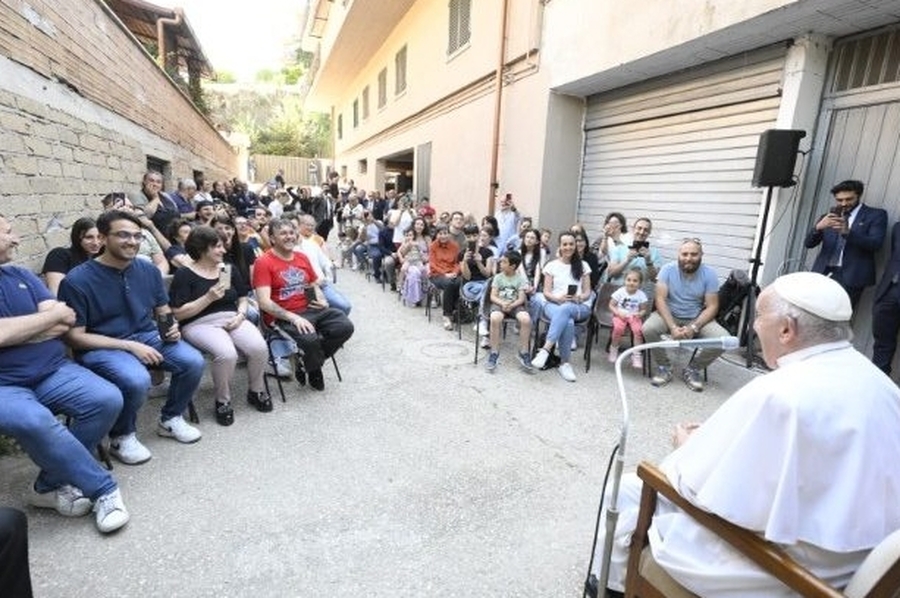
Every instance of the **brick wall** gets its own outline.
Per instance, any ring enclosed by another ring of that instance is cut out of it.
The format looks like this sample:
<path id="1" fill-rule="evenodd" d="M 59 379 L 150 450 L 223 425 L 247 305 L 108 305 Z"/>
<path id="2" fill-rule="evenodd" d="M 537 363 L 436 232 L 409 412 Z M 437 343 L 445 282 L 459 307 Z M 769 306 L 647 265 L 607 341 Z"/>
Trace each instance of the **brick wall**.
<path id="1" fill-rule="evenodd" d="M 37 270 L 49 248 L 68 244 L 68 228 L 77 217 L 98 214 L 100 197 L 111 190 L 137 191 L 148 155 L 169 163 L 167 188 L 173 187 L 174 180 L 202 170 L 209 181 L 238 174 L 237 154 L 146 53 L 140 45 L 99 0 L 0 0 L 0 212 L 11 219 L 22 240 L 17 261 Z"/>

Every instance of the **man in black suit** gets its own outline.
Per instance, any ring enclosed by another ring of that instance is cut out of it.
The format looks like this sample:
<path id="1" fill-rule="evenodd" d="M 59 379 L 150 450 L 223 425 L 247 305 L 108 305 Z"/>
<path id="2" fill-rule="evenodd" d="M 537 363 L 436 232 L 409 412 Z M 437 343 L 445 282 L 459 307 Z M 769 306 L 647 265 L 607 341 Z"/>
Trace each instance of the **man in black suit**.
<path id="1" fill-rule="evenodd" d="M 900 221 L 892 227 L 890 259 L 875 292 L 872 316 L 872 330 L 874 341 L 872 361 L 880 369 L 889 376 L 891 372 L 891 366 L 897 346 L 897 336 L 900 329 Z"/>
<path id="2" fill-rule="evenodd" d="M 836 185 L 830 190 L 837 204 L 816 223 L 805 239 L 805 248 L 811 248 L 823 245 L 812 267 L 812 271 L 830 276 L 846 290 L 851 300 L 851 305 L 855 309 L 863 290 L 875 283 L 875 255 L 882 245 L 886 234 L 887 214 L 884 210 L 867 206 L 859 202 L 865 188 L 862 182 L 855 180 L 846 180 Z"/>

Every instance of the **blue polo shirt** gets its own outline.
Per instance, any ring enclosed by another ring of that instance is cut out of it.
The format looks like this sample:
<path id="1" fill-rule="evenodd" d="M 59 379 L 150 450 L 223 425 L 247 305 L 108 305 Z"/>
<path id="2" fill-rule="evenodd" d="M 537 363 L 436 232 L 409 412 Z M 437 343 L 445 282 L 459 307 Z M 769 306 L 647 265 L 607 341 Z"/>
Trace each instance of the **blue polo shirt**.
<path id="1" fill-rule="evenodd" d="M 0 348 L 0 385 L 28 386 L 41 380 L 52 373 L 64 363 L 66 352 L 63 342 L 57 338 L 35 343 L 30 343 Z M 31 315 L 37 312 L 39 302 L 56 299 L 37 276 L 22 267 L 4 264 L 0 269 L 0 318 L 5 318 Z"/>
<path id="2" fill-rule="evenodd" d="M 95 260 L 88 261 L 72 269 L 62 281 L 58 293 L 59 299 L 66 302 L 76 313 L 76 327 L 84 326 L 87 332 L 122 339 L 130 337 L 136 333 L 154 331 L 157 327 L 154 316 L 154 308 L 168 304 L 168 299 L 160 271 L 150 262 L 143 259 L 135 259 L 123 270 L 107 266 Z"/>

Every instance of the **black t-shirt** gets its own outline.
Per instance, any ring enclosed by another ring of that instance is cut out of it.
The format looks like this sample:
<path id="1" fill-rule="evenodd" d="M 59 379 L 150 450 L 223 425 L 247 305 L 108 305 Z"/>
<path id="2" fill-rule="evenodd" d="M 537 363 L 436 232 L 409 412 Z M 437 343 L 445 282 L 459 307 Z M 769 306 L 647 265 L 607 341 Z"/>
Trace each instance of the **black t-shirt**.
<path id="1" fill-rule="evenodd" d="M 78 265 L 84 260 L 78 260 L 70 247 L 58 247 L 51 250 L 45 259 L 41 274 L 45 274 L 51 272 L 66 274 L 73 268 Z"/>
<path id="2" fill-rule="evenodd" d="M 171 307 L 180 307 L 197 299 L 207 293 L 211 287 L 218 283 L 218 278 L 210 279 L 201 276 L 188 267 L 177 269 L 174 274 L 169 293 Z M 203 311 L 192 317 L 180 321 L 180 325 L 185 325 L 203 316 L 213 313 L 231 311 L 237 311 L 237 303 L 239 298 L 247 295 L 248 288 L 247 283 L 240 274 L 237 268 L 232 267 L 231 272 L 232 276 L 231 287 L 225 292 L 224 296 L 208 305 Z"/>
<path id="3" fill-rule="evenodd" d="M 486 280 L 492 273 L 489 272 L 488 275 L 483 274 L 479 268 L 475 259 L 470 259 L 468 263 L 470 274 L 468 281 L 477 281 Z M 493 258 L 494 254 L 491 249 L 484 247 L 479 247 L 477 250 L 482 258 L 482 263 L 487 264 L 489 259 Z M 462 263 L 467 249 L 462 249 L 458 255 L 458 262 Z"/>

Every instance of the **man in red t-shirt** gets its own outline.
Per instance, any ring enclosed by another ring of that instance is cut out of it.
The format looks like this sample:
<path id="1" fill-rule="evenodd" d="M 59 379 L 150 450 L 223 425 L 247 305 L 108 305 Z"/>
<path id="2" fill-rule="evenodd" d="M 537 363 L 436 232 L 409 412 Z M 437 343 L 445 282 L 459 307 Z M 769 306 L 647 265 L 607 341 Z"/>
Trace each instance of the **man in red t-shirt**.
<path id="1" fill-rule="evenodd" d="M 254 262 L 253 283 L 259 304 L 267 323 L 281 324 L 283 329 L 292 336 L 303 351 L 304 368 L 297 368 L 296 377 L 303 384 L 307 373 L 311 387 L 324 391 L 323 363 L 351 337 L 354 331 L 353 323 L 340 310 L 330 307 L 319 286 L 315 272 L 305 254 L 293 251 L 297 241 L 297 232 L 290 220 L 274 219 L 269 224 L 268 230 L 272 247 Z"/>

